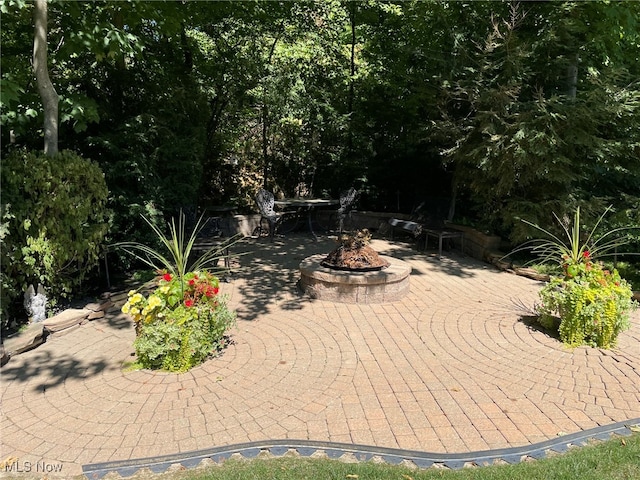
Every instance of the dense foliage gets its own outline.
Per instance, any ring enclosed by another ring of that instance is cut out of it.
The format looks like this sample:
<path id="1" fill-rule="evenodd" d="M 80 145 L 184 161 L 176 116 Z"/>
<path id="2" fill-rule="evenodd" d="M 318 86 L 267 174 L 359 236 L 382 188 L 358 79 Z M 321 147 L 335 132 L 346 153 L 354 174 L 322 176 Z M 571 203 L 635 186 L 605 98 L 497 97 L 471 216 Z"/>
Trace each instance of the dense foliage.
<path id="1" fill-rule="evenodd" d="M 131 0 L 126 2 L 49 2 L 49 73 L 60 98 L 60 144 L 96 161 L 105 174 L 113 217 L 112 241 L 154 242 L 151 230 L 138 228 L 141 213 L 158 225 L 180 210 L 233 201 L 246 211 L 253 209 L 252 195 L 260 185 L 287 196 L 296 194 L 333 195 L 353 184 L 361 190 L 360 208 L 408 212 L 422 202 L 437 215 L 473 223 L 518 243 L 533 233 L 518 218 L 545 225 L 581 205 L 586 218 L 613 203 L 615 213 L 606 220 L 609 227 L 640 225 L 640 2 L 450 2 L 436 1 L 320 0 L 305 2 L 184 2 Z M 16 145 L 40 150 L 42 144 L 42 108 L 31 70 L 33 3 L 21 0 L 0 0 L 2 57 L 0 113 L 3 157 Z M 628 248 L 638 250 L 640 237 Z"/>
<path id="2" fill-rule="evenodd" d="M 23 293 L 29 284 L 42 284 L 51 300 L 67 297 L 73 293 L 78 294 L 84 281 L 97 264 L 103 251 L 104 238 L 108 228 L 108 220 L 106 206 L 108 193 L 103 174 L 99 167 L 93 162 L 68 151 L 61 152 L 54 156 L 38 155 L 17 150 L 3 158 L 1 167 L 2 189 L 2 241 L 1 246 L 3 323 L 6 323 L 7 314 L 16 300 L 21 302 Z"/>

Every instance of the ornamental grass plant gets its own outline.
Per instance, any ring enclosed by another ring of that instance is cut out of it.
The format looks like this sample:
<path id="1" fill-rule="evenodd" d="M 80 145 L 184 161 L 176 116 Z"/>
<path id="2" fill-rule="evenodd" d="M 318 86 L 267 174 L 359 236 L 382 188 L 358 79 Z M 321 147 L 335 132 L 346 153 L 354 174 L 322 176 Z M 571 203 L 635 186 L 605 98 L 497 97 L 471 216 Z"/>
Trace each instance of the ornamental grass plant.
<path id="1" fill-rule="evenodd" d="M 164 370 L 174 372 L 184 372 L 199 364 L 220 350 L 225 344 L 225 333 L 235 322 L 235 314 L 227 308 L 226 297 L 219 294 L 219 278 L 204 267 L 216 264 L 224 246 L 234 242 L 234 237 L 221 246 L 210 249 L 192 263 L 189 258 L 197 235 L 202 228 L 200 220 L 189 238 L 185 237 L 184 215 L 180 215 L 177 228 L 174 219 L 169 225 L 170 236 L 166 236 L 146 219 L 165 246 L 166 252 L 159 252 L 145 245 L 131 242 L 118 245 L 156 270 L 159 274 L 155 286 L 146 297 L 140 290 L 130 290 L 128 300 L 122 307 L 122 312 L 131 316 L 136 324 L 136 338 L 134 342 L 138 365 L 143 368 Z"/>
<path id="2" fill-rule="evenodd" d="M 624 238 L 616 235 L 627 229 L 614 229 L 595 239 L 595 231 L 609 208 L 602 214 L 584 241 L 581 240 L 580 210 L 578 206 L 575 212 L 572 224 L 570 228 L 560 222 L 566 235 L 566 241 L 533 223 L 525 222 L 546 234 L 551 240 L 535 240 L 517 250 L 529 248 L 545 261 L 558 262 L 563 272 L 552 277 L 540 292 L 541 303 L 536 308 L 540 324 L 547 329 L 557 329 L 561 340 L 570 347 L 586 345 L 608 349 L 616 346 L 618 335 L 630 327 L 629 315 L 639 305 L 631 299 L 633 294 L 630 284 L 623 279 L 615 268 L 608 270 L 594 257 L 609 254 L 625 243 Z"/>

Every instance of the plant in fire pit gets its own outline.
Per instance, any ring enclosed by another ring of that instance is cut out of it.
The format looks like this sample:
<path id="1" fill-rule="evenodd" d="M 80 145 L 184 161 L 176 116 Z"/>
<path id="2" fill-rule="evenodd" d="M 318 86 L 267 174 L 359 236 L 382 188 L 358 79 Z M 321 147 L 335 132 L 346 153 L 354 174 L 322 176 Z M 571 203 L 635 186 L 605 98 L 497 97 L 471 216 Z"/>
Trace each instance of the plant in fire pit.
<path id="1" fill-rule="evenodd" d="M 541 304 L 536 307 L 540 324 L 546 328 L 552 328 L 557 326 L 561 340 L 569 346 L 576 347 L 584 344 L 604 348 L 610 348 L 616 345 L 618 334 L 629 327 L 629 313 L 638 306 L 632 299 L 632 291 L 630 285 L 614 270 L 606 270 L 601 263 L 595 261 L 595 257 L 604 255 L 626 242 L 614 234 L 624 229 L 618 229 L 607 232 L 598 239 L 594 241 L 594 233 L 600 222 L 609 209 L 605 211 L 589 234 L 584 242 L 580 242 L 580 208 L 575 211 L 572 228 L 562 225 L 567 237 L 567 242 L 534 224 L 525 222 L 550 236 L 551 240 L 535 240 L 532 250 L 544 259 L 559 262 L 562 267 L 563 275 L 553 277 L 543 288 L 540 293 Z M 559 316 L 560 322 L 555 321 Z"/>
<path id="2" fill-rule="evenodd" d="M 184 216 L 181 215 L 177 229 L 173 220 L 169 226 L 171 235 L 167 237 L 146 219 L 159 237 L 169 253 L 168 257 L 144 245 L 133 243 L 124 243 L 119 246 L 160 272 L 156 285 L 146 297 L 139 289 L 130 291 L 126 302 L 122 308 L 123 313 L 130 315 L 136 324 L 136 338 L 134 342 L 139 365 L 144 368 L 183 372 L 200 363 L 223 347 L 225 343 L 225 331 L 235 323 L 235 314 L 226 307 L 226 297 L 219 295 L 219 279 L 204 267 L 218 258 L 220 248 L 207 252 L 187 270 L 191 250 L 200 226 L 199 221 L 189 240 L 185 242 L 184 227 Z"/>
<path id="3" fill-rule="evenodd" d="M 373 270 L 377 270 L 389 266 L 388 262 L 379 256 L 377 252 L 369 246 L 371 235 L 367 229 L 357 230 L 354 234 L 345 234 L 340 237 L 338 241 L 338 247 L 331 252 L 321 263 L 324 266 L 336 269 L 360 271 Z"/>

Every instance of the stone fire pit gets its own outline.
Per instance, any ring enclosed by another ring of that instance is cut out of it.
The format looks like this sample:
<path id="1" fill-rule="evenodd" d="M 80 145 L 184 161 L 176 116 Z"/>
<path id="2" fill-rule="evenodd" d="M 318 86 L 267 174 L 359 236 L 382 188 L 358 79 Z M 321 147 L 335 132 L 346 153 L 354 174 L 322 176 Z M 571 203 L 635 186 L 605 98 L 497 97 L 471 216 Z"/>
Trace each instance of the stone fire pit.
<path id="1" fill-rule="evenodd" d="M 338 247 L 328 255 L 319 254 L 308 257 L 302 261 L 299 268 L 301 273 L 300 286 L 307 294 L 313 298 L 343 303 L 381 303 L 397 301 L 408 293 L 411 268 L 406 262 L 389 256 L 379 255 L 368 245 L 370 234 L 365 230 L 352 235 L 341 238 Z"/>

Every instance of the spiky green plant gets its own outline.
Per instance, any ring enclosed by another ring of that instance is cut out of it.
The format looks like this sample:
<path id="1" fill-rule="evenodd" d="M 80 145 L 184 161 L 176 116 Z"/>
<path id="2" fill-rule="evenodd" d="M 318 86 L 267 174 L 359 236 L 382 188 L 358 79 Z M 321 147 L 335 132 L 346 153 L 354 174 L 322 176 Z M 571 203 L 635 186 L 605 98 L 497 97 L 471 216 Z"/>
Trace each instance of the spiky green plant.
<path id="1" fill-rule="evenodd" d="M 168 225 L 170 235 L 167 235 L 142 214 L 142 218 L 153 230 L 163 245 L 165 251 L 160 251 L 139 242 L 122 242 L 115 245 L 155 270 L 166 272 L 183 280 L 188 271 L 196 271 L 214 268 L 225 249 L 240 240 L 240 234 L 232 237 L 209 249 L 196 259 L 190 262 L 195 243 L 199 234 L 205 226 L 208 220 L 203 221 L 202 215 L 198 220 L 191 234 L 187 238 L 184 212 L 180 211 L 177 225 L 174 217 Z"/>
<path id="2" fill-rule="evenodd" d="M 613 208 L 609 205 L 598 219 L 584 241 L 581 240 L 581 230 L 580 207 L 577 207 L 573 217 L 573 222 L 570 228 L 562 222 L 558 216 L 554 213 L 555 218 L 561 226 L 565 234 L 565 239 L 534 223 L 521 219 L 524 223 L 545 234 L 549 238 L 543 239 L 535 239 L 525 243 L 511 253 L 526 251 L 534 253 L 542 263 L 579 263 L 585 256 L 586 251 L 589 258 L 593 260 L 614 254 L 616 249 L 628 243 L 628 238 L 622 233 L 634 227 L 622 227 L 613 229 L 596 238 L 595 234 L 604 217 Z"/>
<path id="3" fill-rule="evenodd" d="M 617 234 L 630 228 L 615 228 L 596 239 L 595 233 L 603 218 L 612 208 L 608 207 L 595 224 L 583 242 L 581 236 L 580 211 L 579 206 L 575 212 L 571 228 L 565 225 L 556 216 L 566 235 L 566 239 L 561 238 L 536 224 L 523 220 L 527 224 L 546 234 L 549 238 L 536 240 L 527 243 L 518 250 L 528 249 L 539 256 L 543 262 L 556 262 L 562 267 L 563 276 L 553 276 L 540 293 L 541 304 L 536 307 L 540 324 L 547 328 L 555 326 L 554 318 L 560 317 L 558 328 L 561 340 L 569 346 L 574 347 L 584 344 L 605 348 L 610 348 L 616 345 L 618 334 L 629 328 L 629 314 L 638 307 L 632 300 L 632 292 L 628 283 L 621 278 L 615 268 L 611 271 L 604 269 L 601 263 L 594 262 L 594 258 L 606 256 L 628 241 Z"/>

